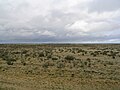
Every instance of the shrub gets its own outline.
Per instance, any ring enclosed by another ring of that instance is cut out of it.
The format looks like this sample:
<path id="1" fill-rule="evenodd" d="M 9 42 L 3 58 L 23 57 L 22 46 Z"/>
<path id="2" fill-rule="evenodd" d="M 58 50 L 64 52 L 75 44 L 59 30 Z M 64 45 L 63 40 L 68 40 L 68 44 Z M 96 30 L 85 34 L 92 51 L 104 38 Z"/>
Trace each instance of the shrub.
<path id="1" fill-rule="evenodd" d="M 95 53 L 91 53 L 91 54 L 94 58 L 96 55 Z"/>
<path id="2" fill-rule="evenodd" d="M 41 66 L 44 68 L 48 68 L 49 67 L 49 63 L 47 62 L 46 62 Z"/>
<path id="3" fill-rule="evenodd" d="M 13 65 L 13 62 L 9 60 L 7 62 L 8 65 Z"/>
<path id="4" fill-rule="evenodd" d="M 64 58 L 67 60 L 74 60 L 76 58 L 74 56 L 68 55 Z"/>
<path id="5" fill-rule="evenodd" d="M 84 65 L 87 65 L 88 63 L 89 62 L 84 62 Z"/>
<path id="6" fill-rule="evenodd" d="M 39 57 L 44 57 L 44 53 L 42 51 L 40 54 L 39 52 Z"/>
<path id="7" fill-rule="evenodd" d="M 113 59 L 115 59 L 115 56 L 112 56 Z"/>
<path id="8" fill-rule="evenodd" d="M 17 60 L 10 58 L 12 59 L 8 59 L 11 61 L 15 62 Z"/>
<path id="9" fill-rule="evenodd" d="M 53 57 L 50 55 L 47 56 L 48 59 Z"/>
<path id="10" fill-rule="evenodd" d="M 113 65 L 115 63 L 111 62 L 106 63 L 109 65 Z"/>
<path id="11" fill-rule="evenodd" d="M 53 57 L 52 60 L 58 60 L 58 58 L 57 57 Z"/>
<path id="12" fill-rule="evenodd" d="M 42 67 L 47 68 L 53 66 L 55 66 L 55 63 L 52 61 L 47 61 L 43 63 Z"/>
<path id="13" fill-rule="evenodd" d="M 87 57 L 87 61 L 90 61 L 92 59 L 88 58 Z"/>
<path id="14" fill-rule="evenodd" d="M 71 52 L 75 54 L 75 51 L 73 51 Z"/>
<path id="15" fill-rule="evenodd" d="M 2 58 L 7 62 L 8 65 L 13 65 L 13 62 L 17 61 L 16 60 L 7 56 Z"/>
<path id="16" fill-rule="evenodd" d="M 71 74 L 71 77 L 74 77 L 74 74 Z"/>
<path id="17" fill-rule="evenodd" d="M 27 50 L 23 50 L 22 53 L 22 54 L 26 54 L 28 51 Z"/>
<path id="18" fill-rule="evenodd" d="M 84 53 L 81 55 L 84 56 Z"/>
<path id="19" fill-rule="evenodd" d="M 21 62 L 24 67 L 26 64 L 26 63 L 23 59 Z"/>
<path id="20" fill-rule="evenodd" d="M 64 68 L 66 66 L 62 63 L 58 63 L 57 66 L 57 68 Z"/>

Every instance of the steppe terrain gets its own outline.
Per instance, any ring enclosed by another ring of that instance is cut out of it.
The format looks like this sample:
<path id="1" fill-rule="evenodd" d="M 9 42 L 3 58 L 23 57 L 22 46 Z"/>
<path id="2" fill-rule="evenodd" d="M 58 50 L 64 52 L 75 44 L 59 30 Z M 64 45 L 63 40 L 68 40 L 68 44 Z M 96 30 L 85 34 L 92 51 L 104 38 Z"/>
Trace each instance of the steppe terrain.
<path id="1" fill-rule="evenodd" d="M 0 90 L 120 90 L 120 45 L 118 44 L 42 44 L 38 45 L 34 44 L 35 45 L 11 44 L 1 44 L 0 47 Z"/>

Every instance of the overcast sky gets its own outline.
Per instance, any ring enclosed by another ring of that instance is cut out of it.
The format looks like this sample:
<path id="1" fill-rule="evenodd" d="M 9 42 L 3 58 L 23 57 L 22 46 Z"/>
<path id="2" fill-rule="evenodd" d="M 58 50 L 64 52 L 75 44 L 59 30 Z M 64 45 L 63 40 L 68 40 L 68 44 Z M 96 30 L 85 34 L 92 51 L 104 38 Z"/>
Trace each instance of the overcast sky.
<path id="1" fill-rule="evenodd" d="M 92 43 L 120 43 L 120 0 L 0 0 L 0 42 L 52 42 L 62 42 L 69 43 L 67 42 L 78 43 Z"/>

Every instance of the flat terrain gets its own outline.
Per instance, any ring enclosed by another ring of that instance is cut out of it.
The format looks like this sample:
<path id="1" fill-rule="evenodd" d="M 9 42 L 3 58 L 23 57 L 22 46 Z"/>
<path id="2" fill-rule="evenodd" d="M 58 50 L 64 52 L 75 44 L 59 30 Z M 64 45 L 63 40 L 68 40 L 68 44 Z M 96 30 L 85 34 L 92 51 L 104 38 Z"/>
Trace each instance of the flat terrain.
<path id="1" fill-rule="evenodd" d="M 5 45 L 0 45 L 0 90 L 120 90 L 120 45 L 118 44 L 87 44 L 73 44 L 75 45 L 69 44 L 55 44 L 27 45 L 22 45 L 17 44 L 11 45 L 7 44 Z"/>

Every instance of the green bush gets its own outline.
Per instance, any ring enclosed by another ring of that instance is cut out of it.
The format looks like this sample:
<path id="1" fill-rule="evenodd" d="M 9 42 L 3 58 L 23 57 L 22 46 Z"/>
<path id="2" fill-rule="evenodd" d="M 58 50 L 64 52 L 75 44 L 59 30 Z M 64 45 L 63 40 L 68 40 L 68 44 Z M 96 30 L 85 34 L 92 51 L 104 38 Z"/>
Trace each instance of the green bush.
<path id="1" fill-rule="evenodd" d="M 57 68 L 64 68 L 66 66 L 62 63 L 58 63 L 57 66 Z"/>
<path id="2" fill-rule="evenodd" d="M 64 58 L 67 60 L 74 60 L 76 58 L 74 56 L 68 55 Z"/>
<path id="3" fill-rule="evenodd" d="M 9 60 L 7 62 L 8 65 L 13 65 L 13 62 Z"/>
<path id="4" fill-rule="evenodd" d="M 40 54 L 39 52 L 39 57 L 44 57 L 45 56 L 43 52 L 41 52 Z"/>
<path id="5" fill-rule="evenodd" d="M 57 57 L 53 57 L 52 60 L 58 60 L 58 58 Z"/>

